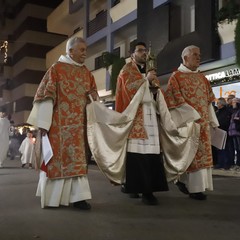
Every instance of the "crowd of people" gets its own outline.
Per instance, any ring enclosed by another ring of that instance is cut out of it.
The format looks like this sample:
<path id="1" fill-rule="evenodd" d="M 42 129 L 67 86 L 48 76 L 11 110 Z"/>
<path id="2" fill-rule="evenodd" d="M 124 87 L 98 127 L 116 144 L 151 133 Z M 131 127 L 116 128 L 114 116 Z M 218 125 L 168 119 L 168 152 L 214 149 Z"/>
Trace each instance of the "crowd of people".
<path id="1" fill-rule="evenodd" d="M 221 97 L 217 101 L 216 115 L 218 119 L 219 123 L 219 128 L 226 131 L 227 135 L 226 144 L 224 149 L 217 149 L 213 147 L 213 154 L 214 168 L 217 169 L 233 170 L 240 171 L 240 98 L 236 98 L 236 96 L 232 94 L 229 94 L 226 101 L 226 99 Z"/>
<path id="2" fill-rule="evenodd" d="M 240 118 L 239 99 L 233 97 L 232 104 L 226 105 L 224 99 L 220 98 L 217 105 L 218 109 L 215 113 L 212 103 L 215 99 L 210 83 L 203 74 L 198 71 L 201 59 L 200 47 L 191 45 L 182 50 L 182 62 L 176 71 L 170 77 L 166 91 L 162 90 L 154 68 L 146 70 L 148 50 L 144 42 L 137 42 L 131 50 L 131 61 L 124 66 L 118 76 L 116 91 L 116 111 L 108 110 L 95 102 L 98 98 L 95 80 L 92 74 L 84 64 L 86 58 L 87 48 L 85 40 L 79 37 L 72 37 L 66 43 L 66 55 L 62 55 L 46 72 L 35 94 L 33 107 L 27 122 L 39 129 L 40 137 L 48 137 L 52 149 L 53 155 L 49 161 L 45 162 L 36 145 L 35 156 L 40 156 L 40 175 L 36 195 L 41 197 L 41 207 L 57 207 L 61 205 L 72 206 L 78 209 L 87 210 L 92 208 L 88 201 L 92 198 L 88 178 L 88 161 L 91 154 L 97 159 L 99 168 L 104 172 L 108 172 L 110 183 L 121 185 L 121 190 L 132 198 L 140 198 L 143 204 L 150 205 L 158 205 L 158 200 L 154 193 L 161 191 L 169 191 L 168 182 L 173 181 L 181 192 L 195 200 L 207 200 L 206 190 L 213 190 L 212 166 L 229 168 L 234 165 L 234 153 L 237 152 L 237 165 L 240 165 L 240 133 L 237 129 L 237 122 Z M 215 150 L 211 147 L 210 134 L 210 126 L 214 128 L 219 126 L 228 132 L 227 148 L 223 150 Z M 22 167 L 27 165 L 32 168 L 32 156 L 33 146 L 32 133 L 29 132 L 19 148 L 22 155 Z M 103 122 L 98 130 L 89 128 L 92 119 L 102 117 Z M 97 114 L 93 114 L 89 109 L 89 105 L 99 107 Z M 8 125 L 1 115 L 0 124 Z M 5 152 L 1 149 L 0 165 Z M 0 133 L 1 139 L 3 135 L 8 133 Z M 106 168 L 102 167 L 107 162 Z"/>

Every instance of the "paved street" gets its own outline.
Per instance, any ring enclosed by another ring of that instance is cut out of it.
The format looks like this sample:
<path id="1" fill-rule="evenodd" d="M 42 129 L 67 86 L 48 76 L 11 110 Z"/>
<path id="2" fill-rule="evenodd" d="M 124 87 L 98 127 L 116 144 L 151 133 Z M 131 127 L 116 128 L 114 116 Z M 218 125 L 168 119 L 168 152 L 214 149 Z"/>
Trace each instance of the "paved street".
<path id="1" fill-rule="evenodd" d="M 239 173 L 231 176 L 214 175 L 214 182 L 215 191 L 208 194 L 208 200 L 203 202 L 190 199 L 185 195 L 179 192 L 173 184 L 169 184 L 170 191 L 156 194 L 159 200 L 159 206 L 147 206 L 142 204 L 140 199 L 129 199 L 127 195 L 120 192 L 120 187 L 112 186 L 99 170 L 96 165 L 90 165 L 89 170 L 89 180 L 92 191 L 93 198 L 90 202 L 92 206 L 91 211 L 81 211 L 68 207 L 40 209 L 40 199 L 34 196 L 38 180 L 38 173 L 33 169 L 21 168 L 20 160 L 5 160 L 4 167 L 0 172 L 0 240 L 29 240 L 33 239 L 48 240 L 168 240 L 228 240 L 240 240 L 240 182 Z"/>

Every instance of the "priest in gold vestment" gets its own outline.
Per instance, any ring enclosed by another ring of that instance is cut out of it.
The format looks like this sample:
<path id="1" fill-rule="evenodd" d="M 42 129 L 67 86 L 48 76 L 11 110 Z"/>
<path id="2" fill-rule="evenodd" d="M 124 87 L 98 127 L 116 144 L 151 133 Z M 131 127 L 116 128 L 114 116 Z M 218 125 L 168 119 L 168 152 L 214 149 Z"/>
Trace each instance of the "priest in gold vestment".
<path id="1" fill-rule="evenodd" d="M 134 47 L 132 54 L 132 60 L 123 67 L 118 77 L 116 92 L 116 111 L 122 113 L 130 105 L 131 101 L 144 83 L 148 84 L 142 102 L 139 106 L 127 141 L 126 166 L 126 179 L 124 185 L 124 191 L 130 194 L 130 197 L 139 197 L 138 193 L 141 193 L 143 203 L 149 205 L 155 205 L 158 203 L 157 199 L 153 194 L 154 192 L 163 191 L 167 191 L 168 187 L 166 178 L 164 168 L 160 145 L 158 124 L 157 107 L 156 98 L 149 88 L 154 86 L 159 88 L 159 82 L 156 76 L 155 69 L 146 73 L 146 65 L 147 51 L 145 43 L 139 42 Z"/>
<path id="2" fill-rule="evenodd" d="M 178 69 L 171 76 L 169 80 L 167 89 L 165 94 L 165 98 L 170 111 L 180 108 L 184 105 L 189 105 L 195 109 L 199 114 L 200 118 L 197 122 L 200 126 L 200 131 L 199 146 L 195 157 L 186 172 L 185 177 L 181 175 L 181 180 L 177 184 L 180 190 L 186 194 L 189 194 L 190 198 L 200 200 L 205 200 L 208 196 L 204 194 L 205 190 L 213 190 L 212 175 L 212 169 L 213 163 L 212 158 L 210 136 L 210 126 L 215 127 L 219 125 L 212 107 L 212 102 L 214 101 L 215 97 L 209 82 L 203 74 L 198 71 L 198 68 L 200 64 L 200 49 L 195 46 L 187 46 L 182 53 L 182 58 L 183 62 Z"/>
<path id="3" fill-rule="evenodd" d="M 59 60 L 50 67 L 43 78 L 37 90 L 34 100 L 34 105 L 27 122 L 38 127 L 43 135 L 48 135 L 53 152 L 53 156 L 46 165 L 43 158 L 41 165 L 40 178 L 38 183 L 37 196 L 41 196 L 41 207 L 57 207 L 61 205 L 67 206 L 71 204 L 78 209 L 88 210 L 92 207 L 86 200 L 91 199 L 91 193 L 87 176 L 87 159 L 86 120 L 86 107 L 88 99 L 87 92 L 96 91 L 96 86 L 94 78 L 90 71 L 83 64 L 86 57 L 86 43 L 82 38 L 76 37 L 71 37 L 66 44 L 66 55 L 59 58 Z"/>

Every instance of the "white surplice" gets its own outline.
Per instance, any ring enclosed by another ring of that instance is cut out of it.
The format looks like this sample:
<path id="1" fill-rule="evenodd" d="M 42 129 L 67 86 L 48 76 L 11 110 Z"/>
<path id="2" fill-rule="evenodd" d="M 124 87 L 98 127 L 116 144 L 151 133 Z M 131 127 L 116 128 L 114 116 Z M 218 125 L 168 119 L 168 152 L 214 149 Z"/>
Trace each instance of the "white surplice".
<path id="1" fill-rule="evenodd" d="M 22 154 L 21 159 L 22 164 L 29 164 L 29 163 L 33 164 L 34 162 L 34 143 L 33 138 L 26 137 L 21 144 L 19 150 L 20 153 Z"/>
<path id="2" fill-rule="evenodd" d="M 148 138 L 146 139 L 129 139 L 128 141 L 127 152 L 137 153 L 144 154 L 160 154 L 160 147 L 159 132 L 157 131 L 158 127 L 157 114 L 156 116 L 157 109 L 157 105 L 155 100 L 154 100 L 149 88 L 149 83 L 146 78 L 146 85 L 143 97 L 141 102 L 143 107 L 143 112 L 144 128 L 147 134 Z"/>

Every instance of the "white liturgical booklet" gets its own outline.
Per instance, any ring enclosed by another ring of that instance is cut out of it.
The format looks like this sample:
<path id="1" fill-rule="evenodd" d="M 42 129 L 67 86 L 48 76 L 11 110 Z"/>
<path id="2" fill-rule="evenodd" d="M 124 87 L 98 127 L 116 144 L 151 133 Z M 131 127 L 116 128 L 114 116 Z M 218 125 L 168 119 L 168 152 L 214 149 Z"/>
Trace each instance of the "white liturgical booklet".
<path id="1" fill-rule="evenodd" d="M 50 160 L 52 158 L 53 154 L 52 148 L 48 137 L 47 134 L 44 136 L 42 136 L 42 149 L 43 159 L 46 166 L 47 164 Z"/>
<path id="2" fill-rule="evenodd" d="M 226 141 L 227 137 L 227 133 L 226 131 L 219 128 L 214 128 L 210 127 L 211 141 L 211 145 L 219 149 L 225 149 Z"/>

